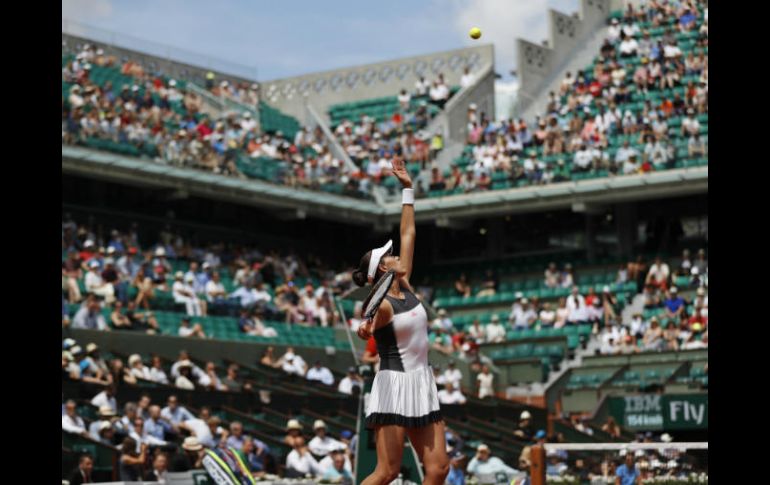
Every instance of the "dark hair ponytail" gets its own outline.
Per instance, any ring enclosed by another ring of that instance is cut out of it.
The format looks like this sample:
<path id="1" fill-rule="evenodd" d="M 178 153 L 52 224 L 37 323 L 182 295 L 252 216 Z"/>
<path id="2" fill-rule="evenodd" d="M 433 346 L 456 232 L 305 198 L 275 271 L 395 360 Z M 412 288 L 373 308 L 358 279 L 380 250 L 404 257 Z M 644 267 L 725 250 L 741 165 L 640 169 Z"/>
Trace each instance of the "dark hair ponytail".
<path id="1" fill-rule="evenodd" d="M 356 285 L 360 287 L 365 286 L 368 282 L 368 272 L 369 264 L 371 256 L 371 251 L 369 251 L 361 258 L 358 269 L 354 270 L 352 274 L 352 278 Z"/>

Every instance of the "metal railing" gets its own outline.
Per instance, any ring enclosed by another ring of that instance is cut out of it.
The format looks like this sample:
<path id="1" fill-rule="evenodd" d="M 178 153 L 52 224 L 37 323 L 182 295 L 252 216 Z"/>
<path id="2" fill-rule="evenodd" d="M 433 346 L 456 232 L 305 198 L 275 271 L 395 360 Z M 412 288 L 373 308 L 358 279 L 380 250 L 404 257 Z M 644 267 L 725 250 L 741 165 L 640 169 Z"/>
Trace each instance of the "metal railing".
<path id="1" fill-rule="evenodd" d="M 331 154 L 344 162 L 350 172 L 358 171 L 358 168 L 341 145 L 322 118 L 308 101 L 305 106 L 310 116 L 317 126 L 319 126 L 327 139 L 329 143 Z M 376 185 L 372 184 L 372 195 L 378 205 L 383 205 L 385 201 L 382 188 Z"/>

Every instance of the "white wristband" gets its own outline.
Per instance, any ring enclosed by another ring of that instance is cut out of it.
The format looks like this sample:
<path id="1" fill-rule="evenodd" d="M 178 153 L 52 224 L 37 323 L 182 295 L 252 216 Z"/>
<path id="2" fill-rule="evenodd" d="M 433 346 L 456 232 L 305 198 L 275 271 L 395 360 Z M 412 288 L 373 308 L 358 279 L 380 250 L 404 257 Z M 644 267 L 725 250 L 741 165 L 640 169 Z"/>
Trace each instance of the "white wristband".
<path id="1" fill-rule="evenodd" d="M 408 205 L 406 204 L 414 205 L 414 193 L 413 189 L 409 188 L 405 188 L 403 189 L 402 190 L 402 205 Z"/>

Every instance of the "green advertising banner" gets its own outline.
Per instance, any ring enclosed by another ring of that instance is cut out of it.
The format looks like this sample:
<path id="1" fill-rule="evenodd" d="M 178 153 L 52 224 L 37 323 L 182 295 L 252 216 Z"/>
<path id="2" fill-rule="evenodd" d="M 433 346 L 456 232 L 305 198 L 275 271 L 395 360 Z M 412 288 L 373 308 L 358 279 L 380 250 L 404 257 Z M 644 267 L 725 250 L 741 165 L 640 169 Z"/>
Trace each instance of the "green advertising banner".
<path id="1" fill-rule="evenodd" d="M 652 394 L 642 394 L 608 398 L 609 414 L 625 428 L 633 430 L 655 431 L 662 430 L 703 430 L 708 429 L 708 394 L 674 394 L 670 395 Z"/>

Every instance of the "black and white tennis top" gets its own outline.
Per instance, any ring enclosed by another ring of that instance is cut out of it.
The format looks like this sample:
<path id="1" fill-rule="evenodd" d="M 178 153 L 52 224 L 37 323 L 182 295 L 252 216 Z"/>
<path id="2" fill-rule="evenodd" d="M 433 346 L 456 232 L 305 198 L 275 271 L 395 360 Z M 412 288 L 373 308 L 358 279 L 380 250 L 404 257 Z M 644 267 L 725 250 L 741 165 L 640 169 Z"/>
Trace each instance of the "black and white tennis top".
<path id="1" fill-rule="evenodd" d="M 394 314 L 392 322 L 387 325 L 376 330 L 374 334 L 380 359 L 380 370 L 407 371 L 415 370 L 428 365 L 428 317 L 425 308 L 412 292 L 403 288 L 405 298 L 402 300 L 386 294 L 386 299 L 392 304 Z"/>
<path id="2" fill-rule="evenodd" d="M 428 364 L 428 317 L 425 308 L 411 291 L 403 288 L 404 300 L 386 295 L 394 310 L 393 320 L 385 326 L 375 330 L 374 334 L 380 359 L 380 368 L 375 376 L 371 393 L 366 396 L 366 426 L 371 427 L 379 425 L 397 425 L 407 427 L 421 427 L 442 419 L 435 380 L 431 369 Z"/>

